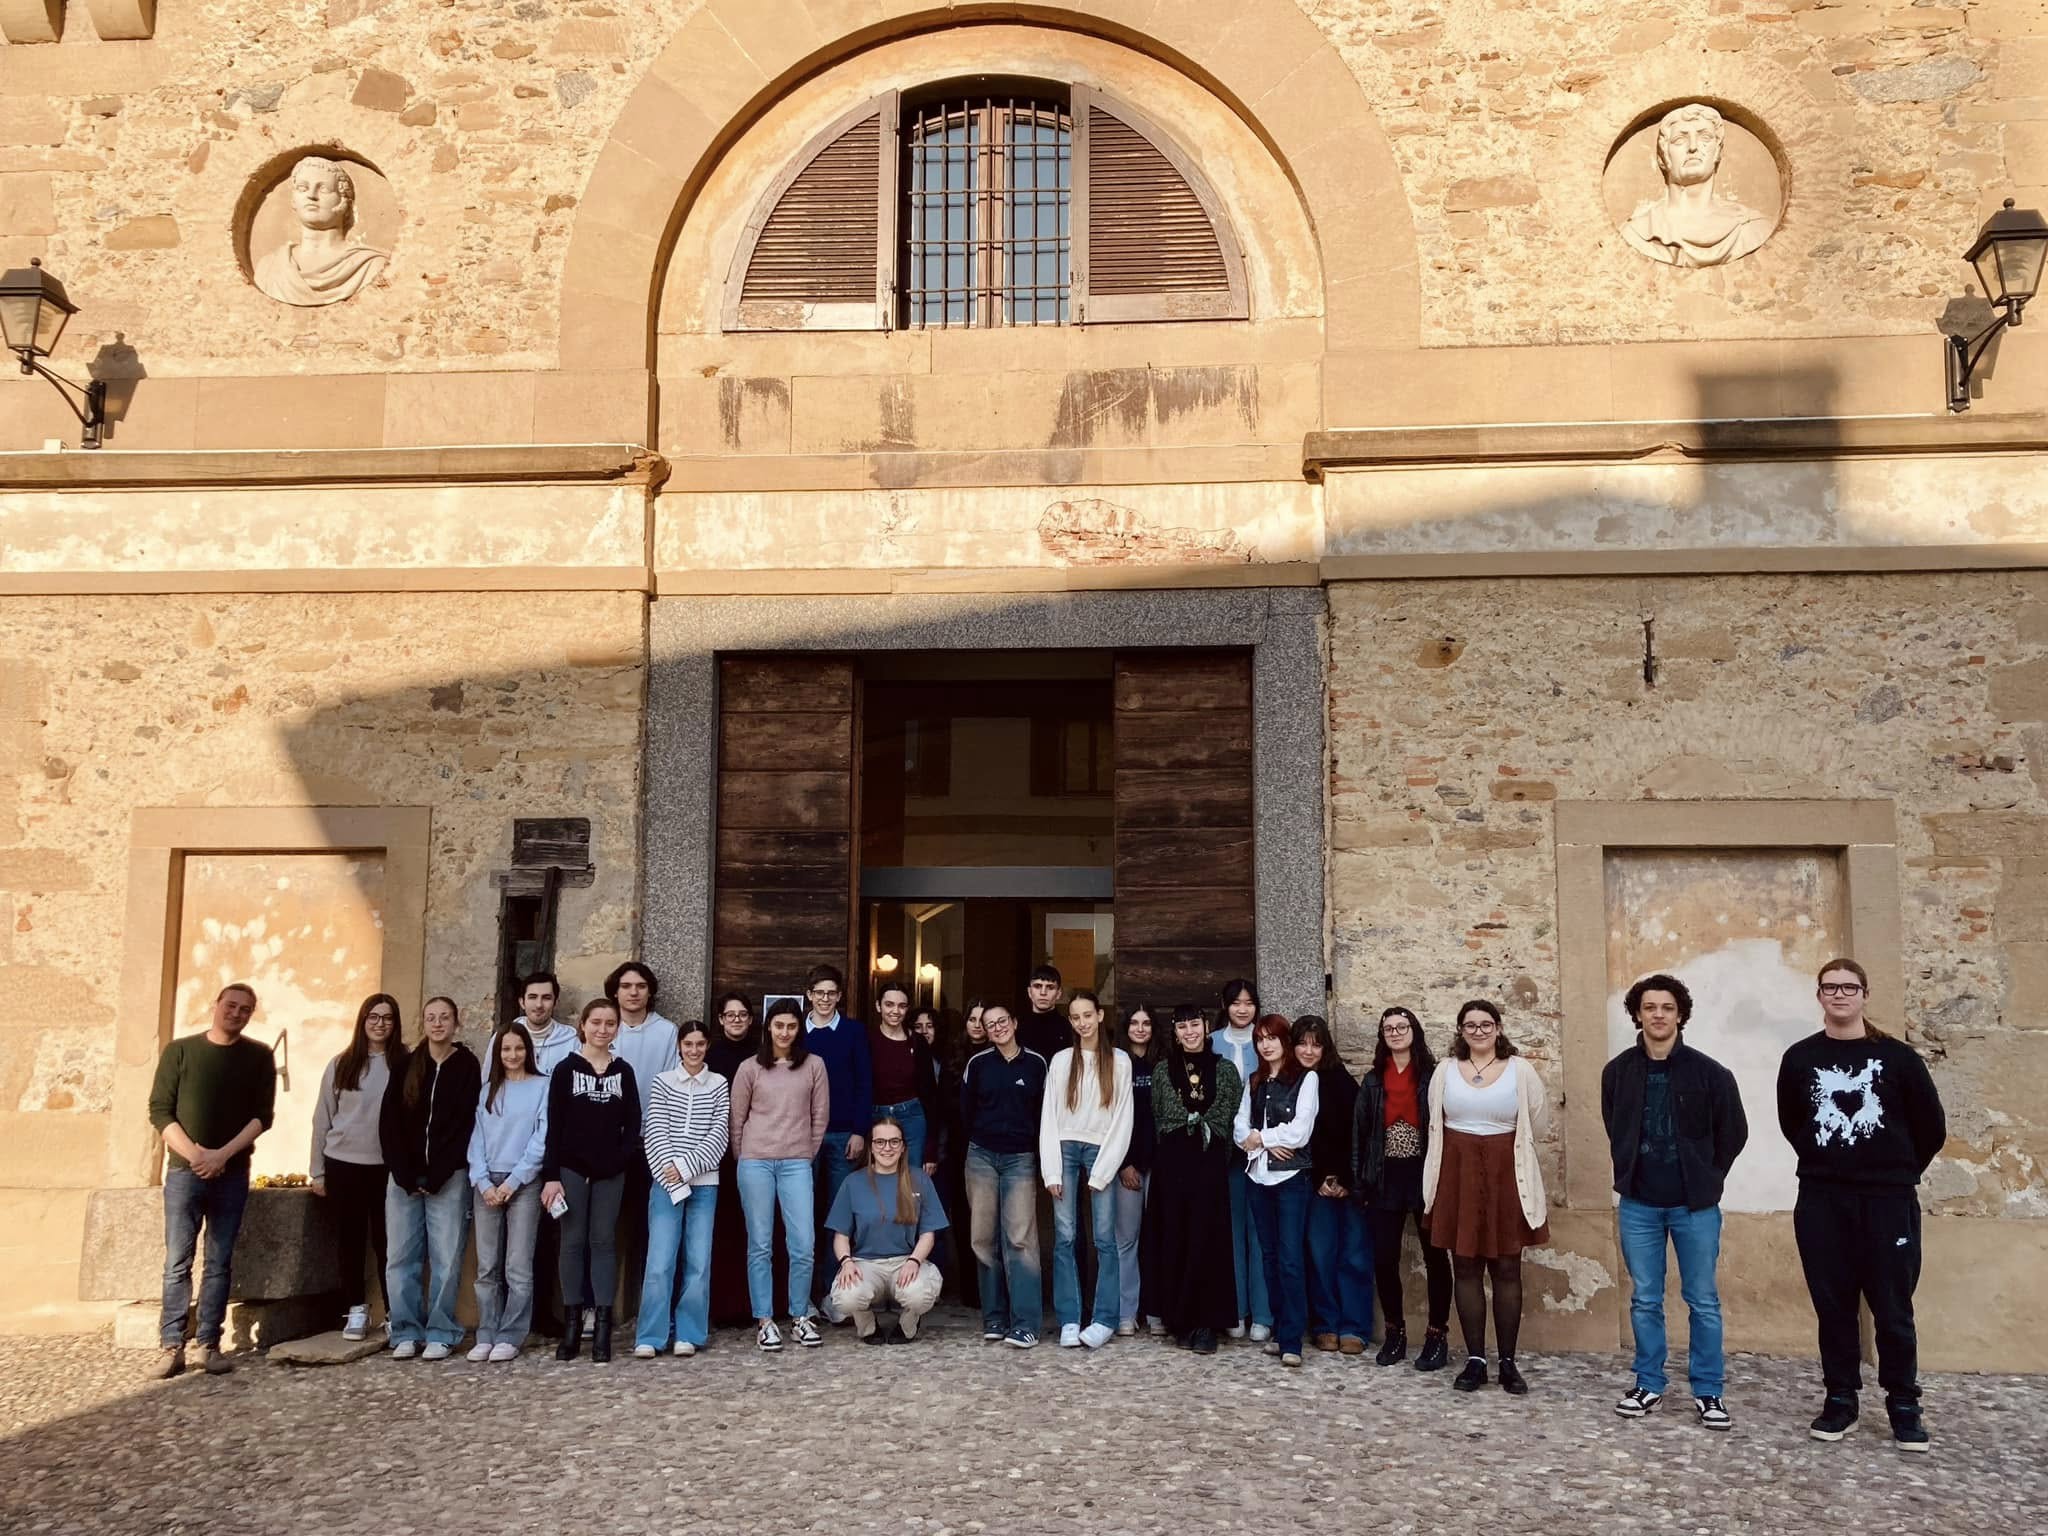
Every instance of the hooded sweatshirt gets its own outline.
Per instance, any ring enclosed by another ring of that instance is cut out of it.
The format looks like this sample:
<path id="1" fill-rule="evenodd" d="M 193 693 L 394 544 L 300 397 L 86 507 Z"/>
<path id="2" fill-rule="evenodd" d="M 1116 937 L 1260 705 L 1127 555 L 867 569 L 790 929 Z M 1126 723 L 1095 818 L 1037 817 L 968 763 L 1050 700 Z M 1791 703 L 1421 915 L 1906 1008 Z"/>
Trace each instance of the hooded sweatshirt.
<path id="1" fill-rule="evenodd" d="M 656 1079 L 663 1073 L 679 1066 L 679 1027 L 657 1012 L 650 1011 L 644 1023 L 638 1026 L 627 1025 L 622 1018 L 612 1050 L 632 1064 L 640 1094 L 640 1110 L 644 1122 L 650 1107 Z"/>
<path id="2" fill-rule="evenodd" d="M 465 1170 L 482 1082 L 479 1059 L 465 1046 L 457 1042 L 446 1059 L 436 1063 L 428 1046 L 422 1045 L 408 1058 L 407 1069 L 388 1083 L 380 1117 L 380 1146 L 393 1183 L 407 1194 L 439 1191 L 454 1175 Z M 416 1102 L 408 1104 L 405 1087 L 414 1071 L 424 1072 Z"/>

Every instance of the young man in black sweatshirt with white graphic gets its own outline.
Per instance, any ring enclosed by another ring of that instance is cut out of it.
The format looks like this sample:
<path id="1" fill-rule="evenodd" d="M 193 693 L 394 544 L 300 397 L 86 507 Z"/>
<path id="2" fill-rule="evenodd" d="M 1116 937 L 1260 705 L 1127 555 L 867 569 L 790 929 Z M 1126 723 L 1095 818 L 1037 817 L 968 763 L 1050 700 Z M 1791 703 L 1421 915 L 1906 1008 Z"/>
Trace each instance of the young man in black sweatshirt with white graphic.
<path id="1" fill-rule="evenodd" d="M 1800 1185 L 1794 1216 L 1796 1242 L 1816 1313 L 1827 1401 L 1809 1429 L 1814 1439 L 1839 1441 L 1857 1420 L 1860 1385 L 1859 1297 L 1870 1305 L 1888 1416 L 1898 1449 L 1924 1453 L 1930 1441 L 1921 1419 L 1912 1299 L 1921 1266 L 1921 1216 L 1915 1187 L 1946 1139 L 1945 1117 L 1932 1077 L 1917 1052 L 1864 1020 L 1869 981 L 1863 967 L 1847 958 L 1828 961 L 1818 976 L 1824 1029 L 1791 1045 L 1782 1059 L 1777 1088 L 1780 1127 L 1797 1154 Z"/>

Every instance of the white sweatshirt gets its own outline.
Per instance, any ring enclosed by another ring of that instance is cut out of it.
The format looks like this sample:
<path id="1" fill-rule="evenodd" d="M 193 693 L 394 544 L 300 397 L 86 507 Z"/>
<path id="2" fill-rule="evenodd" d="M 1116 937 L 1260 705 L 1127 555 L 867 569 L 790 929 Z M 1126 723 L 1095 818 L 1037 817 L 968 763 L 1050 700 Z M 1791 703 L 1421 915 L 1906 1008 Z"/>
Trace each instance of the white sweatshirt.
<path id="1" fill-rule="evenodd" d="M 1133 1108 L 1131 1060 L 1121 1049 L 1112 1053 L 1115 1077 L 1110 1105 L 1102 1106 L 1096 1071 L 1095 1054 L 1068 1047 L 1055 1053 L 1048 1068 L 1042 1103 L 1039 1148 L 1041 1177 L 1048 1188 L 1063 1181 L 1061 1143 L 1070 1140 L 1098 1147 L 1088 1182 L 1094 1190 L 1105 1190 L 1120 1170 L 1128 1150 L 1133 1128 Z M 1078 1058 L 1081 1077 L 1074 1111 L 1066 1108 L 1068 1079 Z"/>

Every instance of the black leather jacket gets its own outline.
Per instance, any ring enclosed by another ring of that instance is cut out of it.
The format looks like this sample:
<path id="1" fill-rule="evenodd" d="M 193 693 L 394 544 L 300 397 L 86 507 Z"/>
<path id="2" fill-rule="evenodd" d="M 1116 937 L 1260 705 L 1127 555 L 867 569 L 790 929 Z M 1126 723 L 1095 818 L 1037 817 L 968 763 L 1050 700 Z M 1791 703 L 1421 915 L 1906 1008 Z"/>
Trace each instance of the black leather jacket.
<path id="1" fill-rule="evenodd" d="M 1353 1120 L 1351 1193 L 1354 1200 L 1367 1205 L 1378 1195 L 1384 1157 L 1385 1089 L 1378 1069 L 1368 1069 L 1360 1086 Z M 1436 1063 L 1415 1063 L 1417 1100 L 1420 1123 L 1418 1130 L 1424 1154 L 1427 1150 L 1429 1135 L 1428 1095 Z"/>

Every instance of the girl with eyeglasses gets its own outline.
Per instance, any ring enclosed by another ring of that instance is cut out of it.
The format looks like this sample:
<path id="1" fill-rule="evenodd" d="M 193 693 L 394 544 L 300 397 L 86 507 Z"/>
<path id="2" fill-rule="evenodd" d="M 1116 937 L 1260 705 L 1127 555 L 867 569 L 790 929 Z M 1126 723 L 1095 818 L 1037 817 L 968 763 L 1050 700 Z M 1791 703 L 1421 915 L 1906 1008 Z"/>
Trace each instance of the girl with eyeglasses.
<path id="1" fill-rule="evenodd" d="M 1451 1252 L 1457 1307 L 1469 1358 L 1452 1386 L 1470 1393 L 1488 1382 L 1485 1352 L 1486 1288 L 1490 1280 L 1500 1384 L 1509 1394 L 1524 1395 L 1529 1389 L 1514 1360 L 1522 1309 L 1520 1254 L 1524 1248 L 1548 1243 L 1547 1199 L 1535 1151 L 1549 1117 L 1544 1084 L 1502 1031 L 1500 1009 L 1488 1000 L 1471 1000 L 1460 1009 L 1452 1063 L 1433 1077 L 1429 1092 L 1429 1142 L 1423 1166 L 1423 1196 L 1433 1242 Z"/>
<path id="2" fill-rule="evenodd" d="M 379 1141 L 379 1119 L 384 1093 L 394 1072 L 403 1072 L 408 1053 L 402 1038 L 399 1004 L 393 995 L 378 992 L 362 1002 L 349 1045 L 325 1066 L 316 1102 L 309 1167 L 309 1186 L 315 1195 L 328 1197 L 335 1224 L 344 1318 L 343 1337 L 364 1340 L 368 1330 L 366 1259 L 374 1251 L 381 1289 L 387 1256 L 384 1191 L 387 1174 Z"/>
<path id="3" fill-rule="evenodd" d="M 1406 1007 L 1388 1007 L 1379 1020 L 1373 1063 L 1362 1082 L 1353 1120 L 1353 1196 L 1362 1205 L 1370 1233 L 1377 1290 L 1384 1320 L 1384 1337 L 1376 1362 L 1390 1367 L 1407 1357 L 1407 1333 L 1404 1310 L 1402 1248 L 1404 1229 L 1412 1222 L 1420 1245 L 1427 1278 L 1426 1334 L 1414 1368 L 1420 1371 L 1440 1370 L 1448 1361 L 1447 1333 L 1453 1286 L 1449 1255 L 1432 1241 L 1424 1214 L 1423 1167 L 1429 1142 L 1431 1085 L 1438 1068 L 1417 1015 Z"/>
<path id="4" fill-rule="evenodd" d="M 909 1158 L 906 1129 L 890 1116 L 878 1116 L 870 1128 L 860 1168 L 843 1183 L 826 1220 L 837 1268 L 830 1290 L 836 1310 L 851 1318 L 861 1342 L 872 1345 L 913 1343 L 918 1337 L 920 1321 L 938 1299 L 942 1276 L 930 1256 L 947 1220 L 929 1176 Z M 883 1331 L 875 1315 L 876 1308 L 893 1304 L 897 1314 L 894 1329 Z"/>

